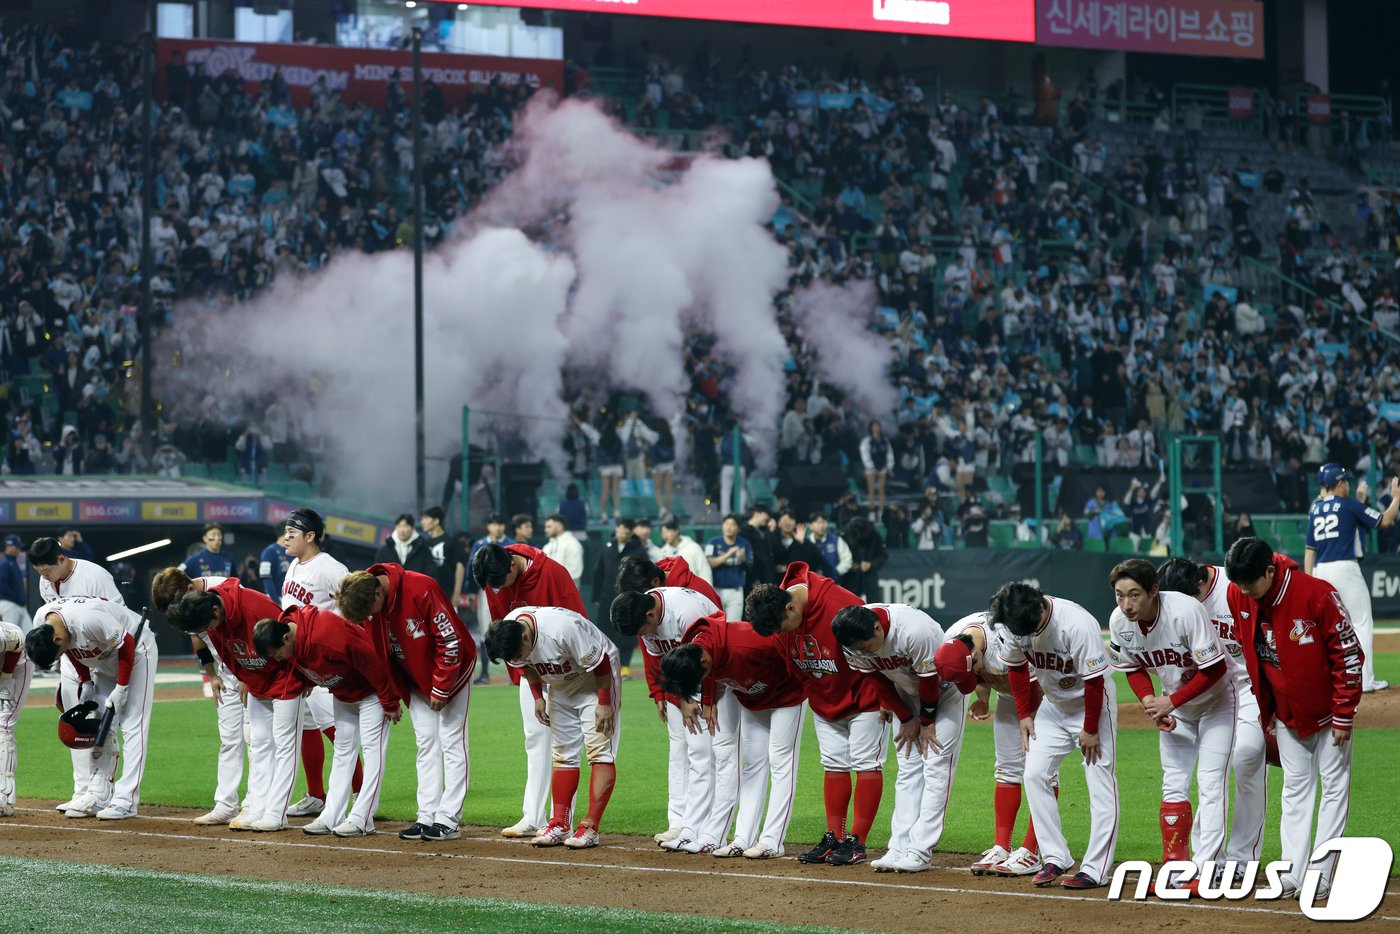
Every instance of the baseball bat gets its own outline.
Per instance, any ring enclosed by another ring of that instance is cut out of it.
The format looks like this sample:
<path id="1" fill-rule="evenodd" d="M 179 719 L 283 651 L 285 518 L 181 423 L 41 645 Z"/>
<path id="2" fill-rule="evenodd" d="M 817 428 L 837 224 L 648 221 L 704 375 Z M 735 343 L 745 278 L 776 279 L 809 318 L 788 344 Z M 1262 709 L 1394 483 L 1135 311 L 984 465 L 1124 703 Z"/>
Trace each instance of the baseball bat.
<path id="1" fill-rule="evenodd" d="M 94 749 L 99 749 L 105 744 L 113 724 L 116 712 L 116 707 L 106 707 L 100 722 L 94 745 Z M 140 641 L 147 623 L 149 611 L 149 607 L 145 607 L 137 627 L 133 634 L 133 638 L 138 650 Z"/>

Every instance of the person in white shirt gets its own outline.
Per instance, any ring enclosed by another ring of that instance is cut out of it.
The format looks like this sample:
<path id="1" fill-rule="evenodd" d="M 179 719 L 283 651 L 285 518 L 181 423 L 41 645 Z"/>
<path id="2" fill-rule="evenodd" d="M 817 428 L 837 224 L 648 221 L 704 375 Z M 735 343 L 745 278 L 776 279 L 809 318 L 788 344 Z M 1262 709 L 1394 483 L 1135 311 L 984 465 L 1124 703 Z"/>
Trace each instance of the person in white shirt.
<path id="1" fill-rule="evenodd" d="M 90 561 L 67 557 L 57 539 L 46 537 L 37 539 L 29 547 L 29 562 L 40 577 L 39 590 L 41 602 L 49 603 L 61 597 L 82 596 L 101 598 L 124 606 L 124 599 L 112 575 L 100 566 Z M 56 806 L 56 811 L 65 812 L 87 791 L 92 765 L 92 756 L 89 750 L 74 748 L 71 752 L 74 792 L 72 798 Z M 59 705 L 64 711 L 79 704 L 79 677 L 74 661 L 64 654 L 59 661 L 59 685 L 57 690 Z"/>
<path id="2" fill-rule="evenodd" d="M 292 560 L 285 574 L 280 602 L 283 610 L 296 606 L 314 606 L 322 610 L 336 611 L 333 594 L 349 571 L 345 565 L 323 550 L 325 535 L 325 520 L 316 512 L 308 508 L 300 508 L 289 514 L 284 521 L 282 545 Z M 301 709 L 301 757 L 307 785 L 307 794 L 286 810 L 287 817 L 315 816 L 320 814 L 326 799 L 324 772 L 325 747 L 320 734 L 335 742 L 335 719 L 333 699 L 326 688 L 317 685 L 304 699 Z M 353 786 L 358 792 L 362 768 L 357 764 Z"/>
<path id="3" fill-rule="evenodd" d="M 546 518 L 544 527 L 548 539 L 542 550 L 549 557 L 565 567 L 576 585 L 580 583 L 584 566 L 584 556 L 582 546 L 578 540 L 568 529 L 566 518 L 559 514 L 552 514 Z"/>
<path id="4" fill-rule="evenodd" d="M 664 544 L 660 549 L 659 558 L 678 556 L 682 558 L 695 576 L 699 577 L 708 583 L 713 583 L 713 574 L 703 548 L 693 539 L 681 533 L 679 521 L 673 517 L 664 521 L 661 526 L 661 536 Z"/>
<path id="5" fill-rule="evenodd" d="M 85 792 L 74 800 L 64 814 L 70 818 L 128 819 L 137 815 L 140 782 L 144 769 L 158 653 L 154 636 L 147 627 L 136 639 L 141 617 L 120 604 L 94 597 L 64 597 L 45 604 L 36 615 L 36 624 L 26 638 L 25 650 L 32 663 L 43 670 L 51 667 L 61 653 L 78 666 L 79 703 L 88 698 L 114 711 L 114 729 L 102 747 L 88 751 L 88 782 Z M 124 763 L 119 780 L 114 777 L 119 763 Z"/>

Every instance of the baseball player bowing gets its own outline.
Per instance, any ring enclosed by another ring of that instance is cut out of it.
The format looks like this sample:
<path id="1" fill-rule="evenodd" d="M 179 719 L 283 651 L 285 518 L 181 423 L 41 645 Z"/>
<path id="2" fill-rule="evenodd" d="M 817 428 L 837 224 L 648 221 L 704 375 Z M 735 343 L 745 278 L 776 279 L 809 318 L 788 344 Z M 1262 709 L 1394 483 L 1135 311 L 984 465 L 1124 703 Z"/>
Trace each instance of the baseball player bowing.
<path id="1" fill-rule="evenodd" d="M 506 546 L 485 542 L 476 549 L 471 562 L 471 573 L 488 605 L 490 620 L 503 619 L 513 610 L 526 606 L 548 606 L 569 609 L 588 619 L 588 614 L 577 586 L 566 568 L 532 546 L 520 544 Z M 527 774 L 522 803 L 522 820 L 500 832 L 509 838 L 533 838 L 545 826 L 551 783 L 551 747 L 549 729 L 535 717 L 535 698 L 519 669 L 507 666 L 507 673 L 517 687 L 524 734 Z"/>
<path id="2" fill-rule="evenodd" d="M 253 629 L 253 647 L 263 657 L 290 664 L 292 678 L 306 693 L 316 686 L 327 688 L 332 698 L 336 733 L 328 794 L 319 817 L 301 829 L 307 834 L 355 837 L 376 833 L 373 818 L 378 803 L 387 756 L 388 724 L 398 722 L 401 716 L 399 696 L 384 660 L 376 651 L 366 631 L 334 613 L 309 606 L 284 610 L 280 618 L 260 620 Z M 362 785 L 353 806 L 349 807 L 357 755 L 362 752 L 365 767 Z"/>
<path id="3" fill-rule="evenodd" d="M 964 695 L 978 695 L 968 710 L 975 721 L 993 718 L 995 788 L 994 793 L 994 844 L 969 868 L 974 875 L 1020 876 L 1038 872 L 1042 865 L 1032 819 L 1021 846 L 1011 851 L 1010 844 L 1021 803 L 1025 758 L 1014 699 L 1002 654 L 1006 630 L 990 625 L 985 611 L 962 617 L 947 630 L 945 639 L 934 655 L 939 678 Z M 999 695 L 994 714 L 989 711 L 988 701 L 993 690 Z M 1042 698 L 1038 686 L 1031 685 L 1035 709 Z M 1058 789 L 1058 775 L 1052 777 L 1052 789 Z"/>
<path id="4" fill-rule="evenodd" d="M 1251 538 L 1238 540 L 1227 553 L 1228 602 L 1236 622 L 1264 728 L 1276 735 L 1283 772 L 1281 839 L 1282 857 L 1294 867 L 1284 884 L 1295 893 L 1303 882 L 1311 851 L 1314 802 L 1320 777 L 1322 792 L 1317 817 L 1316 840 L 1327 840 L 1343 835 L 1348 815 L 1354 717 L 1360 700 L 1363 654 L 1341 597 L 1329 583 L 1300 572 L 1293 560 L 1277 554 L 1262 540 Z M 1330 889 L 1335 858 L 1324 860 L 1318 896 Z"/>
<path id="5" fill-rule="evenodd" d="M 662 685 L 669 695 L 679 697 L 688 716 L 688 727 L 699 732 L 698 710 L 713 703 L 716 692 L 724 688 L 733 692 L 741 710 L 739 735 L 742 748 L 742 772 L 738 787 L 738 810 L 732 841 L 711 853 L 720 858 L 768 859 L 781 857 L 792 810 L 805 705 L 801 683 L 789 673 L 785 658 L 772 640 L 757 634 L 747 623 L 726 621 L 723 611 L 694 623 L 686 632 L 682 645 L 672 649 L 661 659 Z"/>
<path id="6" fill-rule="evenodd" d="M 62 653 L 77 665 L 80 699 L 85 695 L 114 711 L 115 728 L 108 736 L 105 748 L 94 751 L 87 791 L 64 813 L 71 818 L 97 817 L 105 821 L 136 817 L 150 724 L 150 715 L 158 653 L 155 638 L 147 627 L 138 643 L 134 636 L 141 618 L 123 606 L 96 598 L 68 597 L 45 604 L 35 616 L 36 624 L 26 638 L 26 652 L 33 663 L 46 671 Z M 113 782 L 119 760 L 124 762 L 120 778 Z M 120 756 L 116 736 L 120 732 Z"/>
<path id="7" fill-rule="evenodd" d="M 388 562 L 349 574 L 335 595 L 342 617 L 365 626 L 380 656 L 393 660 L 391 668 L 401 695 L 407 697 L 417 745 L 417 819 L 399 834 L 400 839 L 446 840 L 457 839 L 463 803 L 469 784 L 468 720 L 471 684 L 477 657 L 473 638 L 434 578 Z"/>
<path id="8" fill-rule="evenodd" d="M 1207 862 L 1220 862 L 1225 856 L 1229 802 L 1227 779 L 1237 725 L 1237 699 L 1233 665 L 1202 605 L 1191 596 L 1160 591 L 1156 569 L 1147 560 L 1134 558 L 1114 566 L 1109 577 L 1117 606 L 1109 622 L 1109 658 L 1114 667 L 1127 675 L 1128 684 L 1159 731 L 1159 751 L 1163 772 L 1160 826 L 1163 842 L 1163 861 L 1192 859 L 1197 864 L 1198 876 L 1185 887 L 1195 892 Z M 1192 814 L 1189 798 L 1192 766 L 1196 768 L 1199 805 L 1195 823 L 1199 833 L 1189 856 L 1187 845 L 1191 840 Z M 1153 673 L 1161 684 L 1161 694 L 1154 693 Z"/>
<path id="9" fill-rule="evenodd" d="M 236 578 L 227 578 L 211 586 L 208 579 L 198 579 L 165 610 L 168 620 L 178 629 L 207 643 L 239 681 L 233 698 L 243 704 L 248 731 L 248 781 L 242 809 L 227 825 L 234 831 L 277 832 L 286 829 L 286 815 L 294 785 L 301 732 L 301 684 L 290 676 L 287 664 L 266 658 L 254 649 L 253 632 L 258 620 L 276 617 L 282 611 L 261 591 L 243 587 Z M 219 823 L 217 810 L 195 820 L 199 823 Z"/>
<path id="10" fill-rule="evenodd" d="M 1249 672 L 1244 660 L 1237 627 L 1227 600 L 1228 581 L 1224 567 L 1200 564 L 1188 558 L 1169 558 L 1157 569 L 1160 590 L 1184 593 L 1194 597 L 1202 604 L 1225 650 L 1232 659 L 1238 710 L 1230 764 L 1234 779 L 1235 793 L 1225 859 L 1242 864 L 1259 859 L 1266 813 L 1267 791 L 1267 748 Z M 1192 826 L 1191 844 L 1199 849 L 1197 828 Z"/>
<path id="11" fill-rule="evenodd" d="M 553 752 L 552 791 L 553 817 L 531 841 L 534 846 L 564 846 L 579 849 L 597 846 L 602 818 L 616 781 L 616 757 L 619 739 L 620 663 L 616 645 L 590 621 L 574 611 L 556 607 L 522 607 L 491 623 L 485 641 L 491 659 L 520 669 L 534 699 L 535 719 L 548 728 Z M 572 807 L 580 780 L 579 759 L 585 755 L 590 765 L 589 806 L 587 815 L 570 834 Z M 544 686 L 550 687 L 546 700 Z"/>
<path id="12" fill-rule="evenodd" d="M 1008 629 L 1003 662 L 1007 665 L 1020 724 L 1023 747 L 1027 750 L 1025 787 L 1044 862 L 1033 883 L 1040 888 L 1053 884 L 1074 862 L 1063 830 L 1052 782 L 1060 762 L 1078 745 L 1090 798 L 1090 835 L 1078 873 L 1060 883 L 1068 889 L 1089 889 L 1105 884 L 1113 860 L 1120 810 L 1115 769 L 1116 723 L 1116 694 L 1099 625 L 1089 612 L 1073 602 L 1048 596 L 1030 584 L 1015 582 L 1004 585 L 990 601 L 989 614 L 994 624 Z M 1030 674 L 1032 668 L 1044 696 L 1039 708 L 1034 710 Z"/>
<path id="13" fill-rule="evenodd" d="M 716 763 L 710 730 L 688 731 L 684 726 L 679 700 L 673 705 L 665 696 L 658 677 L 660 657 L 682 643 L 689 628 L 699 620 L 720 612 L 719 604 L 695 590 L 677 587 L 659 587 L 643 591 L 625 591 L 615 598 L 610 609 L 611 624 L 625 638 L 639 638 L 646 660 L 645 671 L 649 692 L 656 698 L 660 717 L 670 726 L 672 720 L 681 727 L 679 738 L 686 756 L 687 770 L 679 796 L 682 804 L 677 837 L 660 841 L 661 848 L 686 853 L 712 853 L 724 842 L 734 803 L 722 809 L 716 807 Z M 723 695 L 713 700 L 714 705 L 734 708 L 716 732 L 727 732 L 737 741 L 738 704 L 728 692 L 719 692 Z M 668 797 L 676 795 L 676 790 L 668 787 Z"/>
<path id="14" fill-rule="evenodd" d="M 0 620 L 0 817 L 13 816 L 16 797 L 14 776 L 17 762 L 17 754 L 14 732 L 19 715 L 25 704 L 32 674 L 31 664 L 24 650 L 25 637 L 18 625 Z"/>
<path id="15" fill-rule="evenodd" d="M 882 793 L 888 735 L 874 683 L 852 671 L 830 625 L 834 616 L 842 607 L 862 605 L 860 598 L 828 578 L 813 573 L 804 562 L 791 562 L 780 586 L 762 584 L 754 588 L 745 603 L 745 616 L 757 633 L 774 637 L 794 676 L 800 680 L 813 711 L 823 768 L 827 832 L 816 846 L 798 856 L 799 862 L 850 865 L 866 860 L 865 840 L 877 814 Z M 847 806 L 852 797 L 851 771 L 856 772 L 853 818 L 850 833 L 846 833 Z"/>
<path id="16" fill-rule="evenodd" d="M 832 631 L 843 649 L 848 665 L 874 684 L 884 709 L 891 711 L 898 722 L 893 728 L 898 767 L 889 848 L 885 856 L 871 862 L 875 871 L 918 872 L 929 869 L 932 852 L 941 838 L 951 785 L 961 745 L 966 708 L 965 696 L 956 690 L 941 691 L 934 656 L 944 637 L 942 627 L 930 617 L 916 608 L 900 604 L 869 604 L 842 608 L 832 620 Z"/>
<path id="17" fill-rule="evenodd" d="M 659 844 L 679 838 L 687 799 L 686 783 L 690 767 L 687 755 L 687 729 L 682 717 L 675 715 L 683 700 L 661 690 L 660 658 L 647 652 L 644 645 L 642 654 L 649 693 L 667 727 L 668 737 L 668 828 L 652 838 Z M 620 562 L 616 583 L 616 592 L 642 591 L 658 587 L 679 587 L 694 590 L 722 608 L 724 603 L 711 583 L 693 572 L 685 559 L 678 556 L 663 558 L 654 563 L 645 557 L 629 556 Z M 732 813 L 738 799 L 739 786 L 738 709 L 731 704 L 720 704 L 716 733 L 709 739 L 715 779 L 714 806 L 717 812 Z M 721 856 L 722 847 L 711 854 Z"/>

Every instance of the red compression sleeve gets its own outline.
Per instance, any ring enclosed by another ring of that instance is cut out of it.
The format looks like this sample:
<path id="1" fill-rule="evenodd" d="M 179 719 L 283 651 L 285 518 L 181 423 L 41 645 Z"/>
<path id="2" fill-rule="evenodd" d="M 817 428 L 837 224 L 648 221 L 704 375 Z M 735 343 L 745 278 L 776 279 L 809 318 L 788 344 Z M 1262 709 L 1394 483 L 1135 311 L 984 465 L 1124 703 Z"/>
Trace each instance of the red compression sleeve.
<path id="1" fill-rule="evenodd" d="M 874 688 L 883 707 L 892 711 L 901 722 L 909 720 L 914 714 L 900 696 L 894 685 L 890 680 L 880 673 L 864 672 L 861 677 L 867 678 Z"/>
<path id="2" fill-rule="evenodd" d="M 543 698 L 543 684 L 527 678 L 526 679 L 533 697 L 537 700 Z"/>
<path id="3" fill-rule="evenodd" d="M 1008 676 L 1013 692 L 1018 719 L 1027 719 L 1033 715 L 1034 707 L 1031 688 L 1031 681 L 1028 665 L 1023 665 L 1008 667 Z"/>
<path id="4" fill-rule="evenodd" d="M 135 660 L 136 646 L 134 637 L 129 633 L 124 635 L 122 643 L 118 651 L 118 669 L 117 684 L 123 686 L 129 684 Z"/>
<path id="5" fill-rule="evenodd" d="M 934 718 L 933 713 L 940 697 L 940 679 L 936 676 L 918 678 L 920 706 L 921 704 L 920 717 L 921 725 L 926 726 L 933 722 Z"/>
<path id="6" fill-rule="evenodd" d="M 3 657 L 3 663 L 0 663 L 0 671 L 6 674 L 13 674 L 21 655 L 20 651 L 5 653 Z"/>
<path id="7" fill-rule="evenodd" d="M 1223 656 L 1220 660 L 1206 668 L 1198 670 L 1197 675 L 1171 695 L 1170 699 L 1174 707 L 1178 708 L 1199 696 L 1220 680 L 1225 672 L 1226 668 Z"/>
<path id="8" fill-rule="evenodd" d="M 1105 689 L 1102 677 L 1095 677 L 1085 682 L 1085 711 L 1083 728 L 1086 733 L 1097 734 L 1099 729 L 1099 722 L 1104 704 Z"/>
<path id="9" fill-rule="evenodd" d="M 1126 677 L 1129 685 L 1139 700 L 1143 700 L 1154 695 L 1155 690 L 1149 674 L 1140 668 L 1127 673 Z"/>
<path id="10" fill-rule="evenodd" d="M 593 669 L 592 673 L 596 679 L 607 679 L 605 683 L 597 688 L 597 697 L 600 704 L 608 706 L 612 705 L 611 679 L 612 671 L 609 655 L 603 654 L 599 664 Z"/>

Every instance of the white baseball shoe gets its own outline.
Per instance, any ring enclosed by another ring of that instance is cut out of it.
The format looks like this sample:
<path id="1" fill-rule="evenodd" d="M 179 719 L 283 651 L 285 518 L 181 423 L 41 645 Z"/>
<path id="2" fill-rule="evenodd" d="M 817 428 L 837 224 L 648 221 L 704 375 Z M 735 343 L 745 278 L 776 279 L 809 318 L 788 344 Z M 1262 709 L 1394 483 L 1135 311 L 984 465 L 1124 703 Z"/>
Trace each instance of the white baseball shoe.
<path id="1" fill-rule="evenodd" d="M 683 832 L 674 837 L 662 842 L 659 845 L 661 849 L 671 852 L 691 852 L 688 848 L 692 843 L 692 838 Z"/>
<path id="2" fill-rule="evenodd" d="M 575 832 L 562 842 L 564 846 L 573 849 L 593 848 L 599 845 L 600 837 L 598 832 L 593 826 L 580 822 Z"/>
<path id="3" fill-rule="evenodd" d="M 1373 693 L 1387 690 L 1390 686 L 1389 682 L 1381 679 L 1377 679 L 1368 687 L 1363 688 L 1363 693 Z"/>
<path id="4" fill-rule="evenodd" d="M 109 805 L 96 813 L 96 817 L 100 820 L 121 820 L 133 818 L 137 816 L 137 809 L 134 807 L 129 807 L 114 805 Z"/>
<path id="5" fill-rule="evenodd" d="M 1002 862 L 995 866 L 994 871 L 999 876 L 1007 877 L 1028 875 L 1038 872 L 1042 867 L 1043 863 L 1039 854 L 1031 851 L 1024 847 L 1019 847 Z"/>
<path id="6" fill-rule="evenodd" d="M 197 825 L 208 826 L 227 825 L 242 813 L 226 807 L 216 807 L 209 812 L 193 819 L 192 823 Z"/>
<path id="7" fill-rule="evenodd" d="M 902 853 L 892 865 L 893 871 L 900 873 L 914 873 L 926 871 L 931 867 L 931 859 L 928 854 L 912 850 Z"/>
<path id="8" fill-rule="evenodd" d="M 250 823 L 247 828 L 253 831 L 261 833 L 278 832 L 287 830 L 289 825 L 284 821 L 279 821 L 269 818 L 261 818 Z"/>
<path id="9" fill-rule="evenodd" d="M 315 836 L 322 836 L 332 834 L 332 828 L 325 823 L 319 818 L 301 827 L 303 834 Z"/>
<path id="10" fill-rule="evenodd" d="M 746 848 L 735 841 L 727 845 L 717 847 L 711 854 L 714 858 L 736 858 L 744 856 Z"/>
<path id="11" fill-rule="evenodd" d="M 246 810 L 240 812 L 239 815 L 232 819 L 228 824 L 229 829 L 236 832 L 243 831 L 251 831 L 253 820 Z"/>
<path id="12" fill-rule="evenodd" d="M 877 872 L 893 872 L 895 864 L 903 854 L 899 851 L 893 850 L 887 850 L 885 854 L 879 858 L 870 861 L 869 865 Z"/>
<path id="13" fill-rule="evenodd" d="M 532 845 L 538 847 L 549 847 L 561 845 L 569 835 L 570 831 L 568 825 L 559 821 L 551 820 L 531 841 Z"/>
<path id="14" fill-rule="evenodd" d="M 66 801 L 55 805 L 55 811 L 62 813 L 70 809 L 74 806 L 74 802 L 77 800 L 77 796 Z"/>
<path id="15" fill-rule="evenodd" d="M 78 819 L 94 817 L 103 806 L 102 802 L 94 796 L 89 794 L 75 798 L 65 812 L 67 818 Z"/>
<path id="16" fill-rule="evenodd" d="M 776 848 L 760 843 L 745 850 L 743 854 L 745 858 L 754 859 L 773 859 L 782 857 L 784 852 L 781 847 Z"/>
<path id="17" fill-rule="evenodd" d="M 289 807 L 286 813 L 287 817 L 313 817 L 319 815 L 324 808 L 325 799 L 308 794 Z"/>
<path id="18" fill-rule="evenodd" d="M 681 836 L 681 828 L 672 827 L 663 832 L 653 835 L 654 842 L 658 844 L 663 844 L 675 840 Z"/>
<path id="19" fill-rule="evenodd" d="M 979 859 L 971 865 L 970 870 L 973 875 L 991 875 L 995 873 L 995 867 L 1011 855 L 1009 851 L 999 845 L 994 845 L 993 847 L 985 851 Z"/>
<path id="20" fill-rule="evenodd" d="M 713 841 L 708 841 L 702 840 L 687 843 L 682 849 L 686 852 L 692 854 L 708 854 L 714 852 L 719 844 Z"/>
<path id="21" fill-rule="evenodd" d="M 500 832 L 501 836 L 508 838 L 531 838 L 536 836 L 540 831 L 538 827 L 523 819 L 510 827 L 503 828 Z"/>
<path id="22" fill-rule="evenodd" d="M 363 828 L 356 824 L 348 818 L 332 829 L 332 833 L 336 836 L 342 838 L 352 838 L 373 835 L 378 832 L 372 828 Z"/>

